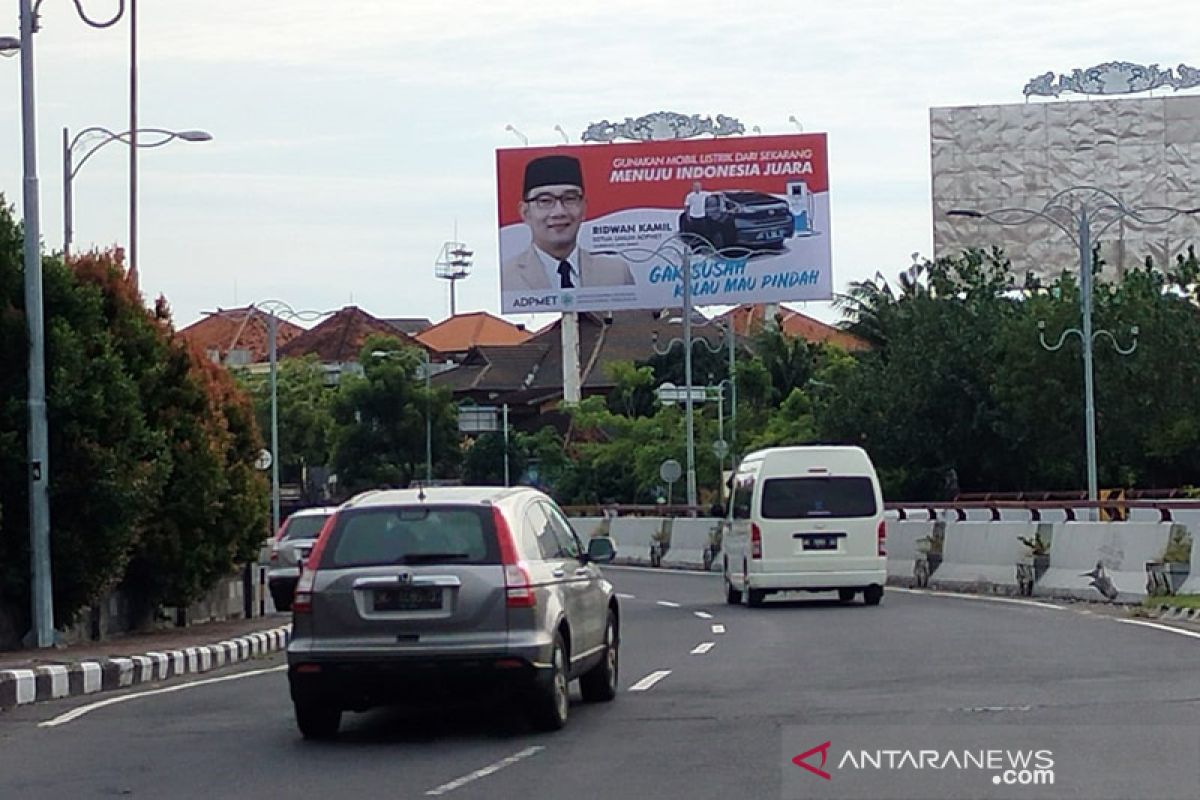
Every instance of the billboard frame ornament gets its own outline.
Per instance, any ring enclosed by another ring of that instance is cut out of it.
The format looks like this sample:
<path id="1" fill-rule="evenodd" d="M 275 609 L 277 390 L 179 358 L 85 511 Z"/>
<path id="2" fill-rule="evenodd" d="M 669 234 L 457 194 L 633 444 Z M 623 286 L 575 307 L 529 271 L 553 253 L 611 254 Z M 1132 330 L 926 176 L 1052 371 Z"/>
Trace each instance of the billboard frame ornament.
<path id="1" fill-rule="evenodd" d="M 1052 70 L 1032 79 L 1024 86 L 1023 93 L 1027 99 L 1033 95 L 1058 97 L 1065 92 L 1092 95 L 1109 95 L 1132 94 L 1170 86 L 1175 91 L 1200 87 L 1200 70 L 1181 63 L 1174 68 L 1161 69 L 1158 64 L 1146 65 L 1114 61 L 1100 64 L 1084 69 L 1076 69 L 1069 75 L 1065 73 L 1056 76 Z"/>
<path id="2" fill-rule="evenodd" d="M 583 142 L 610 143 L 619 139 L 627 139 L 635 141 L 660 141 L 693 138 L 706 135 L 717 137 L 745 134 L 745 126 L 736 118 L 719 113 L 714 118 L 697 114 L 687 115 L 675 112 L 659 111 L 636 118 L 626 117 L 623 122 L 617 123 L 606 120 L 590 123 L 580 136 Z"/>

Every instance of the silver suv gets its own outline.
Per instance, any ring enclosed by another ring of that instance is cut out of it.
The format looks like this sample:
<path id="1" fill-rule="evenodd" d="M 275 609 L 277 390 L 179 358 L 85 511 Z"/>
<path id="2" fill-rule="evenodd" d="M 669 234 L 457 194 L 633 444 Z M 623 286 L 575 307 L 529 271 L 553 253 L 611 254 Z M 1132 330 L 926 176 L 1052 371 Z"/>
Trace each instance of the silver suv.
<path id="1" fill-rule="evenodd" d="M 300 564 L 308 555 L 326 521 L 336 511 L 336 507 L 315 507 L 296 511 L 285 520 L 271 545 L 267 573 L 268 586 L 275 608 L 285 612 L 290 610 L 293 594 L 300 575 Z"/>
<path id="2" fill-rule="evenodd" d="M 290 690 L 299 729 L 307 739 L 335 736 L 343 711 L 412 700 L 458 699 L 472 692 L 510 691 L 525 702 L 533 726 L 544 731 L 561 728 L 569 718 L 568 683 L 578 677 L 584 701 L 611 701 L 616 695 L 621 612 L 613 589 L 596 565 L 612 561 L 615 551 L 611 538 L 596 537 L 585 548 L 558 506 L 544 494 L 528 488 L 464 487 L 370 492 L 342 505 L 311 551 L 294 595 L 292 639 L 287 652 Z"/>

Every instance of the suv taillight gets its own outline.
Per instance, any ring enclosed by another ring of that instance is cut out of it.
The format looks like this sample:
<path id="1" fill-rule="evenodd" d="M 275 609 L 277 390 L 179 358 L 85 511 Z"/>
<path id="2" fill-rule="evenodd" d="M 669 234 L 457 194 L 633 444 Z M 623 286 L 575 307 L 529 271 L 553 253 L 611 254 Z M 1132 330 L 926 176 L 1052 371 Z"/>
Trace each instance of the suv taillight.
<path id="1" fill-rule="evenodd" d="M 762 533 L 760 528 L 756 523 L 752 523 L 751 528 L 751 558 L 756 559 L 761 559 L 763 555 Z"/>
<path id="2" fill-rule="evenodd" d="M 886 521 L 882 519 L 879 523 L 877 530 L 877 535 L 878 555 L 884 558 L 887 554 L 887 540 Z"/>
<path id="3" fill-rule="evenodd" d="M 315 570 L 305 569 L 301 574 L 296 587 L 291 608 L 294 614 L 312 613 L 312 591 L 315 581 Z"/>
<path id="4" fill-rule="evenodd" d="M 526 565 L 520 559 L 510 526 L 499 508 L 493 507 L 494 526 L 504 571 L 506 595 L 506 607 L 511 608 L 533 608 L 536 604 L 536 596 L 532 583 L 531 575 Z"/>
<path id="5" fill-rule="evenodd" d="M 307 559 L 302 563 L 300 575 L 293 598 L 292 608 L 293 614 L 312 613 L 312 592 L 315 582 L 315 574 L 319 567 L 322 554 L 337 519 L 336 512 L 328 518 L 323 526 L 314 543 Z"/>

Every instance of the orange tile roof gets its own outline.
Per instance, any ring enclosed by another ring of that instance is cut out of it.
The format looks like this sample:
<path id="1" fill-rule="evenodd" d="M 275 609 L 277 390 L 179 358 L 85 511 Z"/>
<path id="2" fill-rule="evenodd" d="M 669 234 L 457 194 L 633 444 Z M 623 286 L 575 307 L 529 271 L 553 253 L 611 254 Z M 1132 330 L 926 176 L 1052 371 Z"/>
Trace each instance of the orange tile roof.
<path id="1" fill-rule="evenodd" d="M 848 351 L 859 351 L 870 349 L 870 344 L 861 338 L 802 313 L 779 305 L 779 314 L 783 331 L 786 335 L 803 338 L 812 343 L 829 343 L 840 347 Z M 749 336 L 762 327 L 766 306 L 760 305 L 741 305 L 721 316 L 726 319 L 732 316 L 735 332 L 741 336 Z"/>
<path id="2" fill-rule="evenodd" d="M 524 329 L 483 311 L 456 315 L 436 324 L 417 334 L 415 338 L 429 348 L 444 353 L 463 352 L 475 346 L 513 345 L 520 344 L 531 338 L 532 334 Z"/>
<path id="3" fill-rule="evenodd" d="M 375 317 L 354 306 L 347 306 L 291 341 L 278 352 L 281 357 L 300 357 L 313 354 L 323 363 L 341 363 L 357 361 L 359 353 L 368 337 L 374 334 L 382 334 L 400 340 L 406 345 L 428 350 L 427 347 L 384 320 Z"/>
<path id="4" fill-rule="evenodd" d="M 232 350 L 249 350 L 251 363 L 268 359 L 269 341 L 267 316 L 252 305 L 234 309 L 218 309 L 213 312 L 205 312 L 204 318 L 180 330 L 179 335 L 203 353 L 218 352 L 223 362 Z M 304 333 L 304 329 L 283 319 L 277 319 L 277 348 L 281 348 L 287 343 Z"/>

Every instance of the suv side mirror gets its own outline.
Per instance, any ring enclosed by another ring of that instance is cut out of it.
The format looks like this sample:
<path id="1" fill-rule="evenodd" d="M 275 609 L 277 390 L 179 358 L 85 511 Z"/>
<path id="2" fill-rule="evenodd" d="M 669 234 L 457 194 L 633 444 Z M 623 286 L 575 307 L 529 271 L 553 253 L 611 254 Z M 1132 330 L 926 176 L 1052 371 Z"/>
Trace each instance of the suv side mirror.
<path id="1" fill-rule="evenodd" d="M 616 549 L 613 540 L 609 537 L 596 537 L 589 540 L 587 551 L 587 557 L 589 561 L 599 563 L 609 563 L 614 560 L 616 553 Z"/>

